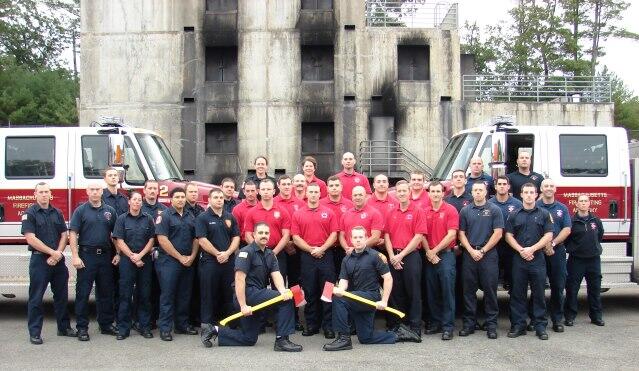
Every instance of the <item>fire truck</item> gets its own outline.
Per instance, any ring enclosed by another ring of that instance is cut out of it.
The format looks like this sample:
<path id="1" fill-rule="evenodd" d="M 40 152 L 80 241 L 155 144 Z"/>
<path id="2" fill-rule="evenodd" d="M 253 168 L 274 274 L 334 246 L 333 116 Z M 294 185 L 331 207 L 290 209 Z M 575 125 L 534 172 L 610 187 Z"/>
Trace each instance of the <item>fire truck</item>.
<path id="1" fill-rule="evenodd" d="M 592 210 L 602 221 L 605 229 L 602 259 L 602 288 L 607 289 L 631 285 L 635 285 L 639 276 L 639 231 L 636 223 L 638 215 L 637 206 L 639 178 L 639 159 L 630 159 L 627 134 L 624 128 L 572 126 L 517 126 L 511 117 L 498 117 L 490 124 L 461 131 L 451 138 L 432 174 L 432 179 L 449 180 L 453 171 L 459 169 L 468 169 L 471 158 L 475 156 L 482 158 L 485 167 L 484 171 L 494 177 L 515 171 L 519 151 L 524 149 L 532 153 L 532 170 L 554 180 L 557 188 L 556 199 L 565 204 L 574 214 L 579 194 L 589 194 Z"/>
<path id="2" fill-rule="evenodd" d="M 0 294 L 7 298 L 27 298 L 29 281 L 28 269 L 30 254 L 27 250 L 25 238 L 20 234 L 22 213 L 35 202 L 34 189 L 36 183 L 43 181 L 50 185 L 52 192 L 51 204 L 62 211 L 67 223 L 75 207 L 88 200 L 85 189 L 89 182 L 102 179 L 104 170 L 110 166 L 119 170 L 121 183 L 120 192 L 126 192 L 132 189 L 141 189 L 148 178 L 158 180 L 160 185 L 159 203 L 169 204 L 169 192 L 175 187 L 184 185 L 186 181 L 162 138 L 153 131 L 125 126 L 115 119 L 101 124 L 95 123 L 88 127 L 55 127 L 3 128 L 0 132 L 0 230 Z M 199 189 L 198 203 L 206 205 L 209 191 L 213 185 L 197 182 Z M 75 271 L 67 257 L 70 274 L 69 290 L 74 293 Z"/>

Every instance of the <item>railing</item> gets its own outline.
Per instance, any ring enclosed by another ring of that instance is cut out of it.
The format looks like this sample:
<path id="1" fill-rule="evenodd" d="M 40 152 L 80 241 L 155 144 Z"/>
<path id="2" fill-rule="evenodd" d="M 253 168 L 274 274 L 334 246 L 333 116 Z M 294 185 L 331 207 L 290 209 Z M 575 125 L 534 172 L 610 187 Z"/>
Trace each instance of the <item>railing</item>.
<path id="1" fill-rule="evenodd" d="M 612 101 L 611 81 L 609 77 L 603 76 L 552 76 L 546 77 L 540 76 L 504 75 L 463 75 L 463 100 L 490 101 L 534 101 L 538 102 L 555 101 L 566 102 L 607 103 Z"/>
<path id="2" fill-rule="evenodd" d="M 359 167 L 359 171 L 369 176 L 375 173 L 384 173 L 391 177 L 395 177 L 395 174 L 404 174 L 410 176 L 411 171 L 420 171 L 425 173 L 428 179 L 432 174 L 433 170 L 416 156 L 405 148 L 395 140 L 368 140 L 360 142 L 358 163 Z"/>
<path id="3" fill-rule="evenodd" d="M 394 27 L 427 28 L 454 29 L 458 29 L 458 4 L 445 1 L 419 0 L 400 1 L 398 0 L 366 0 L 365 13 L 367 27 Z"/>

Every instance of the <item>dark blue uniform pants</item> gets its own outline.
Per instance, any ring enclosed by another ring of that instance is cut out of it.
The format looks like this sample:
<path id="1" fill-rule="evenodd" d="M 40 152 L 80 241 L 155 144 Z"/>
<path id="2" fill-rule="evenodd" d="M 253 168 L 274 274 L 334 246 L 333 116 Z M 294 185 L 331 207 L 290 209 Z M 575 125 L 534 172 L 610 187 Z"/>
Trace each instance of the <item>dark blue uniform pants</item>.
<path id="1" fill-rule="evenodd" d="M 225 264 L 220 264 L 216 260 L 208 258 L 200 259 L 199 266 L 200 293 L 201 305 L 201 323 L 213 324 L 232 313 L 233 307 L 233 289 L 232 284 L 234 280 L 234 263 L 232 257 Z"/>
<path id="2" fill-rule="evenodd" d="M 504 238 L 498 242 L 496 247 L 499 257 L 499 265 L 500 269 L 503 273 L 502 278 L 504 285 L 512 285 L 512 262 L 514 251 L 511 246 L 506 243 Z M 510 295 L 510 289 L 509 292 Z"/>
<path id="3" fill-rule="evenodd" d="M 544 254 L 538 251 L 532 261 L 525 261 L 519 254 L 513 255 L 512 268 L 512 286 L 510 302 L 510 309 L 511 325 L 514 329 L 521 330 L 526 328 L 526 321 L 528 314 L 526 302 L 528 285 L 530 284 L 531 290 L 532 312 L 532 317 L 531 321 L 536 331 L 546 330 L 547 324 L 545 294 L 546 266 Z"/>
<path id="4" fill-rule="evenodd" d="M 58 330 L 63 331 L 71 326 L 67 309 L 68 299 L 68 279 L 69 275 L 64 258 L 54 266 L 49 266 L 46 262 L 49 256 L 45 254 L 33 253 L 30 258 L 29 271 L 30 278 L 28 308 L 28 327 L 30 336 L 40 336 L 43 322 L 42 302 L 44 294 L 50 282 L 54 301 L 54 307 Z"/>
<path id="5" fill-rule="evenodd" d="M 78 255 L 84 263 L 85 267 L 81 269 L 77 270 L 76 293 L 75 309 L 76 315 L 76 326 L 78 330 L 84 330 L 88 329 L 89 320 L 88 317 L 88 305 L 89 297 L 95 281 L 96 288 L 96 299 L 97 321 L 101 329 L 107 329 L 112 325 L 115 315 L 113 301 L 113 267 L 111 263 L 112 258 L 110 254 L 106 252 L 98 255 L 93 252 L 86 252 L 81 250 Z"/>
<path id="6" fill-rule="evenodd" d="M 332 249 L 328 249 L 322 258 L 318 259 L 314 258 L 310 253 L 305 252 L 301 252 L 301 283 L 305 293 L 305 298 L 307 302 L 304 311 L 307 328 L 311 330 L 315 330 L 321 327 L 325 330 L 330 330 L 332 327 L 332 311 L 330 303 L 325 303 L 320 300 L 324 285 L 326 281 L 334 283 L 336 279 L 336 275 L 334 269 L 334 261 Z"/>
<path id="7" fill-rule="evenodd" d="M 218 342 L 219 346 L 252 346 L 257 342 L 258 336 L 262 322 L 262 318 L 259 313 L 240 318 L 240 329 L 236 330 L 225 327 L 220 327 L 219 330 Z M 292 299 L 275 304 L 277 312 L 276 317 L 277 325 L 276 332 L 276 336 L 287 336 L 294 333 L 294 303 Z M 279 291 L 267 289 L 259 289 L 248 286 L 245 293 L 247 305 L 253 306 L 276 297 L 280 295 Z M 234 298 L 234 306 L 239 311 L 239 305 L 236 298 Z"/>
<path id="8" fill-rule="evenodd" d="M 395 344 L 397 337 L 393 332 L 387 331 L 375 331 L 374 326 L 375 308 L 354 301 L 350 299 L 334 296 L 333 295 L 332 310 L 333 327 L 339 334 L 350 334 L 349 316 L 354 322 L 358 338 L 361 344 Z M 373 301 L 380 301 L 380 293 L 377 291 L 372 292 L 368 291 L 352 291 L 351 293 Z"/>
<path id="9" fill-rule="evenodd" d="M 193 279 L 193 268 L 184 266 L 179 262 L 166 254 L 160 254 L 155 264 L 161 291 L 160 298 L 160 311 L 158 325 L 160 331 L 165 332 L 171 331 L 174 323 L 176 328 L 185 330 L 188 326 L 188 322 L 190 302 Z"/>
<path id="10" fill-rule="evenodd" d="M 421 287 L 422 261 L 418 251 L 414 251 L 403 258 L 403 269 L 397 270 L 390 264 L 390 270 L 393 280 L 393 287 L 390 298 L 390 305 L 402 311 L 407 313 L 407 322 L 412 329 L 420 333 L 421 324 L 422 308 L 421 296 L 422 292 Z M 396 315 L 388 314 L 387 316 L 388 328 L 392 329 L 399 326 L 400 320 Z"/>
<path id="11" fill-rule="evenodd" d="M 151 288 L 152 262 L 151 257 L 147 255 L 142 260 L 144 265 L 138 268 L 128 257 L 122 256 L 119 263 L 119 297 L 118 320 L 118 330 L 120 334 L 129 335 L 132 324 L 132 308 L 135 313 L 135 317 L 139 323 L 140 330 L 151 330 L 150 318 L 151 316 Z M 136 306 L 132 306 L 132 298 L 135 288 L 137 295 L 137 301 Z"/>
<path id="12" fill-rule="evenodd" d="M 550 318 L 554 324 L 558 324 L 563 320 L 564 314 L 564 307 L 565 297 L 564 292 L 566 287 L 567 273 L 567 268 L 566 251 L 565 246 L 561 245 L 555 247 L 555 253 L 551 256 L 545 256 L 548 279 L 549 278 L 551 293 L 549 305 L 549 310 Z"/>
<path id="13" fill-rule="evenodd" d="M 455 289 L 456 267 L 456 258 L 454 252 L 450 250 L 446 250 L 439 254 L 440 260 L 438 264 L 433 264 L 428 261 L 424 262 L 425 272 L 424 276 L 427 287 L 428 302 L 430 314 L 430 327 L 440 327 L 444 330 L 452 331 L 454 329 L 455 309 Z"/>
<path id="14" fill-rule="evenodd" d="M 498 253 L 494 247 L 487 252 L 483 258 L 478 262 L 473 259 L 468 252 L 464 251 L 462 272 L 464 304 L 463 319 L 463 324 L 464 328 L 474 329 L 477 319 L 476 315 L 477 301 L 476 293 L 480 286 L 484 293 L 484 310 L 486 317 L 486 325 L 487 329 L 496 329 L 498 312 L 497 290 L 499 274 Z"/>
<path id="15" fill-rule="evenodd" d="M 602 320 L 601 287 L 601 263 L 600 256 L 584 258 L 569 256 L 567 265 L 568 275 L 566 290 L 565 317 L 568 320 L 574 320 L 577 314 L 578 304 L 577 298 L 582 279 L 585 277 L 587 286 L 587 295 L 589 306 L 589 315 L 591 320 Z"/>

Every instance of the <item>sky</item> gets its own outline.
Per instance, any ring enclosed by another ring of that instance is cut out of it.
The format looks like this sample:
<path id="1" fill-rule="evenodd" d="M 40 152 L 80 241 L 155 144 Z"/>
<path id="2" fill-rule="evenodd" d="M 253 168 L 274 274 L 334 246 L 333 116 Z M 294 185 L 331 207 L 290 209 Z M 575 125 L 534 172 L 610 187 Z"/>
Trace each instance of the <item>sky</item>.
<path id="1" fill-rule="evenodd" d="M 600 68 L 604 65 L 624 81 L 627 86 L 633 90 L 635 95 L 639 95 L 639 72 L 636 67 L 639 62 L 639 41 L 612 38 L 603 42 L 606 54 L 600 61 Z M 509 17 L 507 11 L 518 4 L 518 0 L 452 0 L 458 3 L 459 21 L 460 28 L 466 20 L 471 23 L 476 22 L 482 26 L 496 23 L 501 20 L 507 20 Z M 625 0 L 631 4 L 624 14 L 624 18 L 620 25 L 633 32 L 639 33 L 639 22 L 635 22 L 639 17 L 639 0 Z M 636 20 L 633 24 L 632 19 Z"/>

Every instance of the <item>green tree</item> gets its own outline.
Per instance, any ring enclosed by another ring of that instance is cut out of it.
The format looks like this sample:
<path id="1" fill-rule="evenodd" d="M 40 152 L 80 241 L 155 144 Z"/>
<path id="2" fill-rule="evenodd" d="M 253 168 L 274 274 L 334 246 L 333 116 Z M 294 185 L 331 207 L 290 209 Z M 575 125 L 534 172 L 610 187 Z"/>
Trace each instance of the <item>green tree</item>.
<path id="1" fill-rule="evenodd" d="M 488 74 L 494 72 L 494 65 L 498 58 L 496 45 L 491 44 L 495 41 L 494 38 L 486 40 L 482 40 L 482 31 L 475 21 L 475 23 L 466 22 L 462 28 L 461 52 L 465 54 L 472 54 L 474 57 L 474 69 L 477 74 Z"/>
<path id="2" fill-rule="evenodd" d="M 639 139 L 639 97 L 614 73 L 609 71 L 605 65 L 600 75 L 609 77 L 611 82 L 611 90 L 612 100 L 615 106 L 614 113 L 614 122 L 615 126 L 623 127 L 627 129 L 630 137 L 637 139 Z"/>

